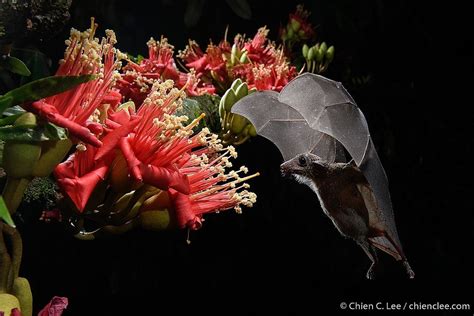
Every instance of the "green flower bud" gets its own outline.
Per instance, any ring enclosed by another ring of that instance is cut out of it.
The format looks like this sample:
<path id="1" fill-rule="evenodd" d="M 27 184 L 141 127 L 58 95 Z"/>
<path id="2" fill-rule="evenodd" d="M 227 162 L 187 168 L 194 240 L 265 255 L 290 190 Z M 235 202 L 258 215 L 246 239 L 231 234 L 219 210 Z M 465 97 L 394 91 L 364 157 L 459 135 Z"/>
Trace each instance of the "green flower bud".
<path id="1" fill-rule="evenodd" d="M 257 133 L 254 125 L 253 124 L 249 124 L 252 126 L 249 129 L 249 135 L 253 137 L 257 136 Z"/>
<path id="2" fill-rule="evenodd" d="M 319 50 L 316 50 L 315 59 L 318 63 L 322 62 L 323 58 L 324 58 L 324 54 L 321 48 L 321 46 Z"/>
<path id="3" fill-rule="evenodd" d="M 306 57 L 307 59 L 309 48 L 307 44 L 304 44 L 302 48 L 302 53 L 305 59 Z"/>
<path id="4" fill-rule="evenodd" d="M 32 316 L 33 310 L 33 300 L 30 285 L 27 279 L 22 277 L 17 277 L 14 281 L 12 290 L 12 294 L 19 300 L 20 306 L 22 316 Z"/>
<path id="5" fill-rule="evenodd" d="M 247 55 L 248 55 L 247 51 L 244 51 L 241 56 L 239 60 L 241 64 L 242 63 L 247 63 L 249 61 Z"/>
<path id="6" fill-rule="evenodd" d="M 328 63 L 332 62 L 333 58 L 334 58 L 335 50 L 334 46 L 330 46 L 327 51 L 326 54 L 326 59 Z"/>
<path id="7" fill-rule="evenodd" d="M 299 30 L 301 26 L 300 22 L 294 19 L 291 19 L 290 22 L 291 29 L 295 32 L 299 32 L 297 31 Z"/>
<path id="8" fill-rule="evenodd" d="M 225 110 L 229 113 L 232 107 L 235 103 L 237 101 L 236 96 L 233 90 L 234 89 L 228 89 L 222 98 L 224 101 L 223 100 Z"/>
<path id="9" fill-rule="evenodd" d="M 328 48 L 327 49 L 327 44 L 324 42 L 322 42 L 319 49 L 323 56 L 324 55 L 325 55 L 326 52 Z"/>
<path id="10" fill-rule="evenodd" d="M 235 91 L 234 92 L 236 91 L 238 87 L 242 84 L 242 80 L 240 78 L 236 78 L 238 79 L 235 79 L 231 85 L 231 89 Z"/>
<path id="11" fill-rule="evenodd" d="M 288 27 L 287 30 L 287 36 L 290 40 L 291 39 L 293 38 L 295 34 L 293 33 L 295 33 L 293 29 L 290 27 Z"/>
<path id="12" fill-rule="evenodd" d="M 248 95 L 248 87 L 246 83 L 244 82 L 239 86 L 235 92 L 236 97 L 236 101 L 237 101 L 243 98 L 243 97 Z"/>
<path id="13" fill-rule="evenodd" d="M 233 118 L 231 122 L 231 127 L 230 129 L 233 134 L 237 135 L 241 133 L 244 128 L 248 123 L 248 120 L 244 117 L 240 115 L 236 114 L 233 114 Z"/>
<path id="14" fill-rule="evenodd" d="M 0 294 L 0 311 L 4 312 L 5 316 L 9 316 L 11 312 L 11 310 L 16 308 L 20 310 L 21 310 L 20 303 L 18 299 L 14 296 L 10 294 L 2 293 L 4 294 Z"/>
<path id="15" fill-rule="evenodd" d="M 307 55 L 307 60 L 311 61 L 314 60 L 315 56 L 315 54 L 317 51 L 314 47 L 310 47 L 312 48 L 309 48 Z"/>
<path id="16" fill-rule="evenodd" d="M 36 164 L 40 157 L 41 153 L 41 146 L 39 142 L 27 142 L 7 141 L 4 146 L 3 157 L 3 165 L 6 172 L 9 177 L 18 178 L 24 178 L 31 177 Z M 26 112 L 15 121 L 14 126 L 28 125 L 29 126 L 36 125 L 36 118 L 34 114 Z"/>
<path id="17" fill-rule="evenodd" d="M 166 230 L 172 228 L 171 222 L 172 224 L 170 213 L 167 208 L 160 210 L 150 210 L 140 213 L 139 218 L 139 222 L 142 228 L 146 230 L 157 231 L 161 231 Z"/>

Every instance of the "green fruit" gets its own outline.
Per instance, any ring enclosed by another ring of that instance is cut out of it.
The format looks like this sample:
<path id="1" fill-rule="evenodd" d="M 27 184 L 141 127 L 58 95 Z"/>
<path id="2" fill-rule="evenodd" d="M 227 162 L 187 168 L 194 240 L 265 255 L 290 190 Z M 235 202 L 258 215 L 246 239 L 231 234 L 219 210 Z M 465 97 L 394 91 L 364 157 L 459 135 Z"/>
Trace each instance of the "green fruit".
<path id="1" fill-rule="evenodd" d="M 237 101 L 236 96 L 233 90 L 234 89 L 228 89 L 222 98 L 224 101 L 223 100 L 225 110 L 229 112 L 230 112 L 232 107 L 235 103 Z"/>
<path id="2" fill-rule="evenodd" d="M 30 285 L 27 279 L 22 277 L 17 277 L 14 281 L 13 286 L 12 293 L 18 300 L 20 304 L 21 310 L 21 316 L 32 316 L 33 310 L 33 299 L 31 290 Z"/>
<path id="3" fill-rule="evenodd" d="M 0 311 L 4 312 L 4 316 L 10 316 L 11 314 L 11 310 L 17 308 L 21 310 L 20 303 L 18 299 L 14 296 L 13 295 L 4 293 L 5 294 L 0 294 Z"/>
<path id="4" fill-rule="evenodd" d="M 235 93 L 236 97 L 236 101 L 237 101 L 248 95 L 248 87 L 246 83 L 244 82 L 238 87 Z"/>
<path id="5" fill-rule="evenodd" d="M 302 48 L 302 53 L 305 59 L 306 57 L 307 59 L 309 48 L 307 44 L 304 44 Z"/>
<path id="6" fill-rule="evenodd" d="M 334 58 L 335 50 L 334 46 L 330 46 L 327 51 L 326 54 L 326 59 L 328 63 L 332 62 L 333 58 Z"/>
<path id="7" fill-rule="evenodd" d="M 166 208 L 162 210 L 150 210 L 139 214 L 140 223 L 141 227 L 146 230 L 159 231 L 165 230 L 171 228 L 170 226 L 171 220 L 169 211 Z"/>
<path id="8" fill-rule="evenodd" d="M 237 135 L 241 133 L 245 126 L 247 125 L 248 121 L 247 119 L 242 116 L 238 115 L 239 114 L 234 114 L 233 118 L 231 122 L 231 129 L 230 127 L 231 132 Z"/>

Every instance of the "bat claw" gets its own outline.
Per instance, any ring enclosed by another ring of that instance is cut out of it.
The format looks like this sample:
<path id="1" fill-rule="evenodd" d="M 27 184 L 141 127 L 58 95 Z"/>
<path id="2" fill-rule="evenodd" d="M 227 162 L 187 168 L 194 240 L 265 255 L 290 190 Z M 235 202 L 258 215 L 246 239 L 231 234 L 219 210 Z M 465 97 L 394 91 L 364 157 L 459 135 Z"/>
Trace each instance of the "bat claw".
<path id="1" fill-rule="evenodd" d="M 372 280 L 376 279 L 376 265 L 373 263 L 368 270 L 366 276 L 367 279 Z"/>
<path id="2" fill-rule="evenodd" d="M 408 262 L 409 261 L 404 260 L 402 263 L 410 279 L 414 279 L 415 275 L 415 274 Z"/>

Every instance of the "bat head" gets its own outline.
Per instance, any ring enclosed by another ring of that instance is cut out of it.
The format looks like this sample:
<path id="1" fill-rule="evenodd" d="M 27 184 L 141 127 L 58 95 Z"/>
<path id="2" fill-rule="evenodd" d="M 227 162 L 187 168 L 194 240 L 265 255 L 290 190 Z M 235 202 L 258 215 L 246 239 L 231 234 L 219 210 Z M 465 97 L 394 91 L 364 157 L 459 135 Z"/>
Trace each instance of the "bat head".
<path id="1" fill-rule="evenodd" d="M 307 179 L 308 180 L 316 180 L 319 178 L 324 177 L 328 169 L 327 162 L 323 161 L 316 155 L 309 153 L 305 153 L 297 156 L 281 164 L 280 169 L 283 177 L 293 177 L 299 180 Z"/>

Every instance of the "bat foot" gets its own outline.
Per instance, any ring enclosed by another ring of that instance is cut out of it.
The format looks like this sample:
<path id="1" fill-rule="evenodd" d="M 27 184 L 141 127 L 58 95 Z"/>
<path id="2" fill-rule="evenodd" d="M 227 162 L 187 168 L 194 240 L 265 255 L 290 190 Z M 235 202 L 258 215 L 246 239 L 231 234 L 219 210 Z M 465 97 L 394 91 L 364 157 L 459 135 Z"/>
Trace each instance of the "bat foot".
<path id="1" fill-rule="evenodd" d="M 414 271 L 412 269 L 407 260 L 404 260 L 402 263 L 406 271 L 406 272 L 410 279 L 414 279 L 415 275 Z"/>
<path id="2" fill-rule="evenodd" d="M 376 267 L 377 267 L 373 262 L 372 264 L 369 268 L 367 272 L 366 277 L 367 279 L 372 280 L 376 279 Z"/>

